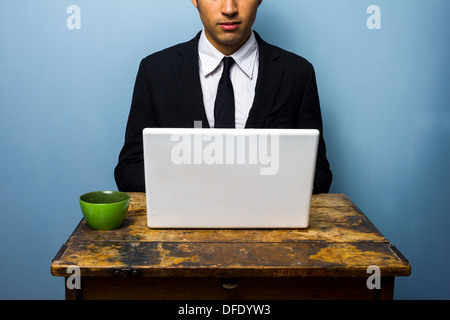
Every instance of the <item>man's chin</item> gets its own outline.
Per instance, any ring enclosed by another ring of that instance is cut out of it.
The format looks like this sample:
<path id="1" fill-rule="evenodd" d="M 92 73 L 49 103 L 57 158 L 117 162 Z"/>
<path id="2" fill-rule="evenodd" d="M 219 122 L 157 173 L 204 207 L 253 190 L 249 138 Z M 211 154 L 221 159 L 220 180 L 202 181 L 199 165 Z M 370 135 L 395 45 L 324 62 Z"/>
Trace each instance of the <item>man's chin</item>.
<path id="1" fill-rule="evenodd" d="M 224 45 L 231 46 L 232 46 L 245 43 L 248 37 L 246 37 L 240 34 L 232 33 L 234 32 L 230 32 L 227 34 L 225 34 L 219 38 L 219 42 Z"/>

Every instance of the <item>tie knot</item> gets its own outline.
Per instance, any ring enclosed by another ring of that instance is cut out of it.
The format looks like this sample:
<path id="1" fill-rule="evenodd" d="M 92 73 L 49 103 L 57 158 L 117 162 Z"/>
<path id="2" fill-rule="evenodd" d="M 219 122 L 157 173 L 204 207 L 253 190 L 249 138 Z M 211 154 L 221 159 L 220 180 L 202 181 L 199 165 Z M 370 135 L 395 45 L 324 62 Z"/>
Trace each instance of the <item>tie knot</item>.
<path id="1" fill-rule="evenodd" d="M 224 69 L 223 67 L 223 72 L 229 73 L 232 65 L 233 65 L 234 61 L 232 57 L 224 57 L 223 59 Z"/>

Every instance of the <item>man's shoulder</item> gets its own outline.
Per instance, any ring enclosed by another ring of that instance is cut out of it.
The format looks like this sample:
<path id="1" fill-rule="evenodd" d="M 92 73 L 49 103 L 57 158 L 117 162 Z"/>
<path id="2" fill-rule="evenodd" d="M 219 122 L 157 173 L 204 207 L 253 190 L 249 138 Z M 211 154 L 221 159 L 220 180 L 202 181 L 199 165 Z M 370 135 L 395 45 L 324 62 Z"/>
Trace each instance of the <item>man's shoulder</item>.
<path id="1" fill-rule="evenodd" d="M 268 54 L 272 59 L 284 64 L 290 68 L 298 67 L 307 69 L 312 68 L 312 63 L 304 57 L 298 54 L 279 47 L 275 45 L 269 43 L 265 41 L 257 34 L 256 34 L 258 42 L 260 45 L 260 50 L 265 50 L 266 54 Z"/>
<path id="2" fill-rule="evenodd" d="M 142 59 L 142 63 L 146 64 L 157 65 L 163 65 L 169 62 L 173 62 L 184 55 L 189 53 L 194 52 L 196 45 L 196 40 L 198 44 L 198 36 L 188 41 L 177 44 L 151 54 Z"/>

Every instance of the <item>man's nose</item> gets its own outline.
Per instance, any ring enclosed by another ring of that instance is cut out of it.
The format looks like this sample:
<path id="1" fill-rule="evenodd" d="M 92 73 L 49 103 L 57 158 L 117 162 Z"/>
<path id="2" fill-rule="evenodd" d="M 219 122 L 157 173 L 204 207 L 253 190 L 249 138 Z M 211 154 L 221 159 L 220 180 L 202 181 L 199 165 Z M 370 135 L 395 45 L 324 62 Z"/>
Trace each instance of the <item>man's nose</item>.
<path id="1" fill-rule="evenodd" d="M 236 0 L 223 0 L 222 9 L 222 14 L 230 17 L 236 15 L 238 11 Z"/>

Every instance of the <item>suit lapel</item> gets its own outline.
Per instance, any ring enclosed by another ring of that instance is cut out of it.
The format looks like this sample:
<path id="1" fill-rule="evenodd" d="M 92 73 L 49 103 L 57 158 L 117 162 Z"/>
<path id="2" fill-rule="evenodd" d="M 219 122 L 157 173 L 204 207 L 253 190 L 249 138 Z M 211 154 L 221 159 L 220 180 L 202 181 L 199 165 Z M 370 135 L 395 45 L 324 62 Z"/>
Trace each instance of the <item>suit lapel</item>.
<path id="1" fill-rule="evenodd" d="M 259 46 L 259 69 L 257 82 L 255 90 L 255 97 L 245 127 L 248 128 L 257 128 L 262 127 L 269 113 L 273 106 L 279 91 L 283 74 L 283 70 L 276 62 L 280 54 L 272 49 L 272 47 L 262 40 L 260 36 L 255 32 L 255 36 Z M 194 126 L 194 121 L 202 121 L 203 128 L 209 128 L 209 124 L 207 118 L 204 106 L 200 79 L 199 74 L 198 48 L 199 32 L 196 37 L 180 48 L 178 52 L 180 59 L 174 62 L 174 71 L 179 90 L 187 112 Z"/>
<path id="2" fill-rule="evenodd" d="M 200 36 L 199 32 L 196 37 L 190 41 L 186 43 L 186 45 L 180 48 L 178 52 L 180 59 L 174 62 L 174 70 L 176 79 L 182 99 L 184 103 L 186 110 L 190 117 L 192 122 L 192 126 L 194 126 L 194 121 L 202 121 L 202 126 L 209 129 L 209 125 L 205 111 L 199 74 L 198 47 L 198 41 Z"/>
<path id="3" fill-rule="evenodd" d="M 255 98 L 246 123 L 246 128 L 258 128 L 262 127 L 269 113 L 273 106 L 279 91 L 283 72 L 282 68 L 276 62 L 280 55 L 279 53 L 272 50 L 272 47 L 262 40 L 260 36 L 255 31 L 255 36 L 258 42 L 259 48 L 259 66 L 258 77 L 255 92 Z"/>

